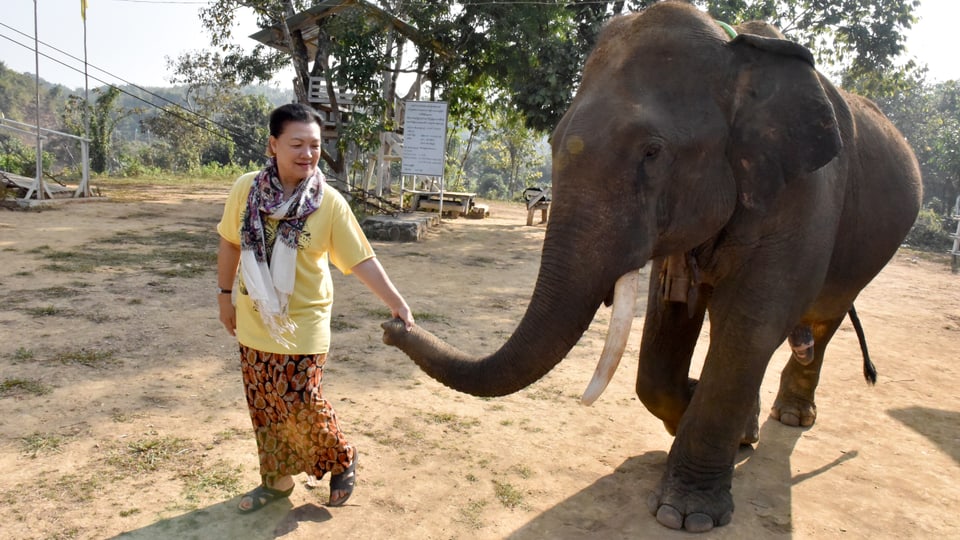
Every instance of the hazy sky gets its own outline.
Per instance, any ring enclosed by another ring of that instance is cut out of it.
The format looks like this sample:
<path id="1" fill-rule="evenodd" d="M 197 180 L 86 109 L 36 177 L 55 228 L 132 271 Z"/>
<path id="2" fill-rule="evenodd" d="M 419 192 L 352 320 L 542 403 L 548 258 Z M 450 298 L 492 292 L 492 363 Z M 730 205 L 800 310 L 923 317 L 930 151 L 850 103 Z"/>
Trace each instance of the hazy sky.
<path id="1" fill-rule="evenodd" d="M 208 3 L 201 0 L 88 0 L 86 15 L 86 55 L 91 88 L 108 83 L 127 82 L 142 86 L 170 86 L 167 59 L 175 60 L 180 54 L 209 47 L 209 39 L 199 20 L 199 9 Z M 37 34 L 40 43 L 39 72 L 42 79 L 74 88 L 84 88 L 84 23 L 80 13 L 80 0 L 36 0 Z M 4 5 L 0 11 L 0 60 L 14 71 L 34 73 L 36 64 L 34 49 L 34 0 L 2 0 Z M 244 23 L 234 30 L 240 44 L 250 49 L 256 42 L 246 37 L 258 31 L 252 14 L 243 17 Z"/>
<path id="2" fill-rule="evenodd" d="M 176 59 L 180 54 L 209 47 L 209 39 L 202 30 L 198 16 L 199 9 L 208 3 L 202 0 L 88 0 L 86 27 L 87 57 L 90 88 L 107 83 L 131 83 L 142 86 L 170 86 L 167 58 Z M 84 25 L 80 15 L 80 0 L 36 0 L 38 38 L 40 42 L 39 72 L 43 79 L 75 89 L 84 87 Z M 931 79 L 942 80 L 960 79 L 960 61 L 952 51 L 951 36 L 960 17 L 960 0 L 922 0 L 918 13 L 922 20 L 909 33 L 908 53 L 929 66 Z M 0 13 L 0 61 L 16 72 L 35 73 L 34 34 L 34 0 L 4 0 Z M 241 45 L 250 48 L 255 43 L 247 37 L 258 30 L 252 15 L 244 15 L 235 32 Z M 284 82 L 292 76 L 287 72 Z"/>

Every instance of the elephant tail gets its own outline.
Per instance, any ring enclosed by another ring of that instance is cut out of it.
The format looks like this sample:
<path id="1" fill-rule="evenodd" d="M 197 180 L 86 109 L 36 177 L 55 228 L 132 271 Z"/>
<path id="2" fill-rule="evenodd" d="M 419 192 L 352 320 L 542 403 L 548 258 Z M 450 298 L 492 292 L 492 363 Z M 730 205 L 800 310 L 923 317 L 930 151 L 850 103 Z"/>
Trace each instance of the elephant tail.
<path id="1" fill-rule="evenodd" d="M 869 356 L 864 332 L 859 318 L 853 305 L 852 304 L 848 314 L 855 329 L 863 356 L 863 373 L 866 381 L 872 385 L 876 383 L 877 377 L 877 371 Z"/>

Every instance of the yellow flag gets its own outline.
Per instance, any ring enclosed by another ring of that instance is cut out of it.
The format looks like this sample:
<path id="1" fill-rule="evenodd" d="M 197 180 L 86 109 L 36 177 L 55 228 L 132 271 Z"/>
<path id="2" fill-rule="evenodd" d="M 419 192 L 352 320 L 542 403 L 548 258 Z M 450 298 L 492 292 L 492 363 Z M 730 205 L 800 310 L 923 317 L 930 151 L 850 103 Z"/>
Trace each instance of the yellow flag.
<path id="1" fill-rule="evenodd" d="M 87 0 L 80 0 L 81 16 L 84 21 L 85 21 L 85 14 L 87 6 Z"/>

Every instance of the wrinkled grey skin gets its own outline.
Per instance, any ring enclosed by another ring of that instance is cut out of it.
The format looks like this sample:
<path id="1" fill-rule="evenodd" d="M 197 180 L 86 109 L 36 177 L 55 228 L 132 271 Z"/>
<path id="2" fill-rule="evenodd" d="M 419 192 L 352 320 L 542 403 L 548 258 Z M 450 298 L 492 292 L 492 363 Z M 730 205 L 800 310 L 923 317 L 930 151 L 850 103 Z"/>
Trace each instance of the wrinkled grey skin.
<path id="1" fill-rule="evenodd" d="M 532 384 L 563 359 L 590 324 L 619 277 L 653 262 L 636 389 L 643 403 L 675 436 L 660 486 L 650 497 L 650 509 L 660 524 L 699 532 L 730 522 L 734 508 L 730 490 L 737 447 L 757 424 L 757 394 L 771 355 L 795 327 L 810 327 L 816 345 L 813 359 L 804 366 L 792 357 L 784 369 L 772 415 L 787 424 L 810 426 L 815 418 L 814 394 L 826 346 L 858 294 L 891 258 L 916 218 L 921 194 L 919 170 L 914 155 L 896 130 L 870 102 L 837 89 L 815 71 L 809 51 L 789 41 L 743 34 L 732 41 L 708 16 L 683 3 L 661 2 L 640 13 L 611 20 L 586 64 L 581 87 L 553 134 L 553 201 L 536 285 L 526 312 L 514 333 L 498 351 L 480 359 L 456 350 L 417 326 L 410 333 L 394 322 L 384 324 L 384 341 L 402 348 L 426 373 L 454 389 L 478 396 L 503 396 Z M 665 301 L 661 293 L 660 273 L 669 257 L 688 257 L 699 271 L 687 303 Z M 710 318 L 710 343 L 699 382 L 688 378 L 691 356 L 706 313 Z"/>

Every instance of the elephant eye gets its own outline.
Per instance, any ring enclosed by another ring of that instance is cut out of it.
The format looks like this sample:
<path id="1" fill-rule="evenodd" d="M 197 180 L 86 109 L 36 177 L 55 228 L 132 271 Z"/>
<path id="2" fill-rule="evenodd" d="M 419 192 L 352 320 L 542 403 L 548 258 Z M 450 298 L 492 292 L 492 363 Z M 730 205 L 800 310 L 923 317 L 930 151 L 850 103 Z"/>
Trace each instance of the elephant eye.
<path id="1" fill-rule="evenodd" d="M 660 144 L 654 143 L 647 146 L 644 151 L 644 160 L 650 160 L 654 159 L 659 155 L 662 148 Z"/>
<path id="2" fill-rule="evenodd" d="M 669 145 L 663 140 L 657 137 L 651 137 L 645 141 L 643 145 L 639 148 L 639 154 L 641 157 L 638 164 L 638 178 L 642 183 L 656 182 L 664 178 L 668 174 L 668 170 L 673 160 Z"/>

